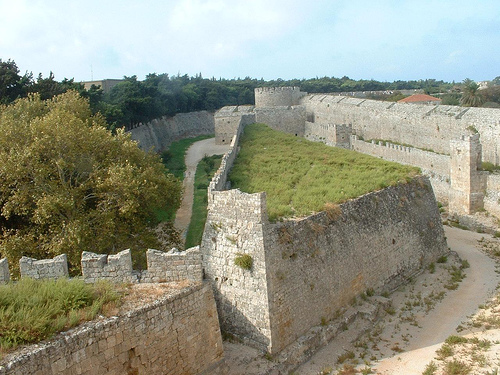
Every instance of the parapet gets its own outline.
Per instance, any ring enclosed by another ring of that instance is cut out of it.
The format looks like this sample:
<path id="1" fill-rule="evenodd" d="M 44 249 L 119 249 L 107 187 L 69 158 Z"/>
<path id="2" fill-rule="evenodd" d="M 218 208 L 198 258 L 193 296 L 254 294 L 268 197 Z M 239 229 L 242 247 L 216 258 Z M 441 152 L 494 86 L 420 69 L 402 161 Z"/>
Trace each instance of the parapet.
<path id="1" fill-rule="evenodd" d="M 198 281 L 202 281 L 202 276 L 201 253 L 198 245 L 183 252 L 179 251 L 175 248 L 168 252 L 163 252 L 152 249 L 147 249 L 147 270 L 142 273 L 141 282 L 147 283 L 148 282 L 170 282 L 182 280 Z"/>
<path id="2" fill-rule="evenodd" d="M 10 275 L 8 266 L 8 262 L 6 258 L 2 258 L 4 259 L 0 259 L 0 284 L 8 282 L 10 279 Z"/>
<path id="3" fill-rule="evenodd" d="M 108 280 L 112 282 L 137 282 L 137 276 L 133 274 L 132 262 L 130 248 L 115 255 L 97 254 L 89 252 L 83 252 L 81 260 L 83 278 L 85 282 L 95 282 L 98 280 Z"/>
<path id="4" fill-rule="evenodd" d="M 152 249 L 148 249 L 146 253 L 147 259 L 147 270 L 139 271 L 133 270 L 130 248 L 114 255 L 98 254 L 83 251 L 81 259 L 82 276 L 85 282 L 92 283 L 102 279 L 115 283 L 148 283 L 188 281 L 201 282 L 203 277 L 201 253 L 199 245 L 182 252 L 174 248 L 168 252 L 164 252 Z M 38 279 L 69 277 L 66 253 L 52 259 L 44 260 L 38 260 L 26 257 L 22 257 L 20 261 L 20 269 L 21 277 L 27 277 Z M 7 283 L 10 279 L 8 262 L 5 258 L 0 260 L 0 283 Z"/>
<path id="5" fill-rule="evenodd" d="M 260 88 L 255 88 L 254 92 L 255 98 L 255 107 L 258 108 L 266 107 L 285 106 L 289 106 L 298 105 L 301 98 L 307 94 L 305 92 L 301 92 L 299 87 L 262 87 Z"/>
<path id="6" fill-rule="evenodd" d="M 57 278 L 69 276 L 67 262 L 67 258 L 66 254 L 61 254 L 52 259 L 38 260 L 23 256 L 19 261 L 21 277 L 29 277 L 34 279 L 51 278 L 55 279 Z"/>

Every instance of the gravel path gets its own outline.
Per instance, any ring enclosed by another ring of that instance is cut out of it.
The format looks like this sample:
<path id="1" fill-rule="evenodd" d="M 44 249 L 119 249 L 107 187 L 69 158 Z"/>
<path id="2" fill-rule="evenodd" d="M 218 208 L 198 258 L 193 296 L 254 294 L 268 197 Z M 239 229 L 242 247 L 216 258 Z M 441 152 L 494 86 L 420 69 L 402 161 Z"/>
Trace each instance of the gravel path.
<path id="1" fill-rule="evenodd" d="M 190 222 L 193 204 L 194 182 L 196 168 L 199 162 L 204 156 L 221 155 L 225 153 L 229 150 L 229 145 L 215 145 L 215 138 L 210 138 L 192 144 L 187 150 L 185 158 L 186 170 L 183 182 L 183 196 L 181 205 L 176 214 L 176 218 L 174 224 L 175 228 L 181 232 L 183 238 L 185 239 L 187 228 Z"/>

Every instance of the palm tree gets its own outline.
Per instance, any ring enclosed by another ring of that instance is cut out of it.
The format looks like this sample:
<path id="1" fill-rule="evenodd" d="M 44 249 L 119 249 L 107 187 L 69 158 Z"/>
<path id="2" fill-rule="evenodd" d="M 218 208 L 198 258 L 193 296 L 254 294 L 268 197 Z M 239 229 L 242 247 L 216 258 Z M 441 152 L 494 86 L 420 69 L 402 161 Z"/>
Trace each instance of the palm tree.
<path id="1" fill-rule="evenodd" d="M 479 107 L 484 101 L 484 99 L 478 91 L 479 85 L 475 82 L 467 77 L 463 82 L 462 96 L 460 100 L 460 105 L 468 107 Z"/>

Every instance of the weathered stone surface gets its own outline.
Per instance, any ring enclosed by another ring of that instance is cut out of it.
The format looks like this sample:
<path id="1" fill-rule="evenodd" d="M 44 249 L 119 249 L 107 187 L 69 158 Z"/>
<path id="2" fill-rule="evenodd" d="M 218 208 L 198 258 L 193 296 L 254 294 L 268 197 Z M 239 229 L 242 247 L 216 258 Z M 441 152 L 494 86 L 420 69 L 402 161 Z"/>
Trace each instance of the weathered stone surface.
<path id="1" fill-rule="evenodd" d="M 22 257 L 19 262 L 21 277 L 29 277 L 35 279 L 50 278 L 54 279 L 62 277 L 68 277 L 68 271 L 67 258 L 66 254 L 62 254 L 52 258 L 54 259 L 37 260 L 33 258 L 26 257 Z"/>
<path id="2" fill-rule="evenodd" d="M 141 308 L 131 311 L 125 315 L 87 323 L 77 328 L 57 336 L 54 340 L 35 345 L 24 351 L 23 355 L 5 358 L 0 365 L 0 375 L 15 375 L 38 374 L 67 375 L 78 374 L 83 375 L 116 374 L 158 375 L 169 374 L 223 374 L 223 349 L 216 309 L 210 285 L 199 284 L 185 289 L 172 296 L 168 296 Z"/>

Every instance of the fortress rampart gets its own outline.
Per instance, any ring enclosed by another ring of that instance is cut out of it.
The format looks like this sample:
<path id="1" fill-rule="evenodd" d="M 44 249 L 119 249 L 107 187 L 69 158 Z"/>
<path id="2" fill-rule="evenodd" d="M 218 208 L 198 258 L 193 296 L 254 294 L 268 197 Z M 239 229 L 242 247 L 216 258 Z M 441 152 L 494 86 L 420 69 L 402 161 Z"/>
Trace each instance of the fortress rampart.
<path id="1" fill-rule="evenodd" d="M 172 117 L 164 117 L 153 120 L 146 124 L 139 124 L 135 127 L 129 130 L 133 140 L 137 141 L 140 147 L 145 150 L 149 150 L 152 148 L 157 152 L 161 152 L 167 148 L 171 143 L 185 138 L 214 134 L 214 118 L 213 114 L 206 111 L 200 111 L 200 112 L 180 113 Z"/>
<path id="2" fill-rule="evenodd" d="M 208 215 L 201 246 L 205 276 L 213 285 L 222 329 L 231 332 L 250 344 L 273 353 L 279 352 L 316 326 L 333 318 L 337 310 L 346 306 L 351 299 L 370 288 L 382 291 L 394 288 L 446 252 L 447 248 L 434 194 L 427 178 L 419 177 L 410 183 L 372 193 L 332 208 L 331 212 L 322 212 L 303 219 L 272 223 L 268 220 L 265 193 L 246 194 L 238 190 L 227 190 L 227 175 L 237 152 L 237 141 L 244 125 L 240 123 L 229 152 L 230 156 L 221 166 L 209 190 Z M 245 269 L 236 264 L 238 258 L 245 254 L 252 258 L 251 269 Z"/>
<path id="3" fill-rule="evenodd" d="M 486 207 L 495 215 L 500 211 L 500 201 L 494 199 L 494 175 L 481 172 L 481 162 L 486 161 L 499 165 L 500 131 L 500 110 L 487 108 L 467 108 L 455 106 L 393 103 L 327 94 L 306 94 L 295 88 L 274 88 L 255 89 L 256 105 L 253 110 L 255 121 L 265 123 L 273 129 L 304 137 L 310 140 L 337 147 L 350 148 L 389 160 L 420 167 L 429 178 L 439 200 L 444 203 L 448 203 L 452 214 L 460 216 L 471 214 Z M 222 123 L 226 115 L 224 108 L 216 114 Z M 234 111 L 231 119 L 233 132 L 238 122 Z M 477 156 L 467 158 L 460 154 L 462 149 Z M 372 144 L 363 142 L 362 139 L 377 140 Z M 215 127 L 216 137 L 220 130 L 217 122 Z M 456 142 L 469 143 L 458 148 Z M 292 100 L 291 96 L 299 98 L 298 102 Z M 477 140 L 470 140 L 472 135 L 477 136 Z M 379 146 L 380 141 L 388 146 Z"/>

